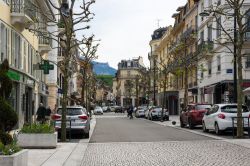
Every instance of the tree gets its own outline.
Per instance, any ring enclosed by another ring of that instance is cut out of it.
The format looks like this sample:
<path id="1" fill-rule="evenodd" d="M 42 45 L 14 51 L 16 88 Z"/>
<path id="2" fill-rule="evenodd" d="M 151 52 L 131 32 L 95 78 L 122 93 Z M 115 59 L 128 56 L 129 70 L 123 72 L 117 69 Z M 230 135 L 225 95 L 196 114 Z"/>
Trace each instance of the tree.
<path id="1" fill-rule="evenodd" d="M 7 132 L 11 131 L 16 124 L 18 120 L 18 118 L 17 114 L 8 102 L 8 99 L 10 96 L 12 88 L 12 81 L 7 74 L 9 69 L 9 65 L 7 60 L 6 58 L 0 66 L 0 143 L 1 141 L 4 145 L 9 144 L 13 141 L 12 138 Z"/>
<path id="2" fill-rule="evenodd" d="M 44 11 L 39 10 L 39 6 L 36 3 L 32 2 L 32 9 L 28 10 L 34 10 L 40 14 L 44 20 L 39 20 L 40 18 L 34 19 L 38 21 L 36 22 L 41 22 L 46 25 L 40 28 L 34 27 L 29 27 L 29 30 L 35 33 L 40 37 L 43 37 L 57 42 L 61 51 L 62 57 L 63 55 L 63 60 L 59 63 L 57 65 L 61 70 L 64 76 L 63 83 L 63 88 L 62 111 L 61 136 L 61 141 L 66 141 L 66 109 L 68 98 L 68 83 L 71 75 L 71 71 L 70 67 L 77 65 L 77 57 L 74 55 L 79 48 L 82 52 L 81 47 L 84 46 L 93 48 L 92 44 L 93 40 L 93 36 L 86 38 L 85 33 L 81 39 L 74 38 L 76 34 L 90 28 L 90 26 L 86 24 L 93 18 L 94 14 L 90 12 L 90 7 L 96 1 L 92 0 L 86 0 L 78 1 L 77 5 L 75 0 L 70 0 L 70 4 L 67 0 L 62 0 L 60 7 L 51 0 L 45 0 L 47 4 L 51 6 L 55 12 L 55 17 L 60 16 L 60 19 L 54 19 L 50 13 L 44 13 Z M 45 28 L 50 26 L 59 26 L 63 30 L 50 32 Z"/>
<path id="3" fill-rule="evenodd" d="M 222 4 L 220 0 L 216 3 L 212 4 L 204 10 L 208 13 L 207 15 L 212 17 L 212 21 L 217 22 L 217 27 L 212 27 L 219 32 L 221 31 L 220 37 L 216 41 L 217 43 L 226 48 L 227 48 L 228 52 L 227 53 L 234 55 L 234 62 L 236 62 L 237 70 L 237 84 L 237 118 L 238 116 L 237 123 L 237 137 L 243 137 L 243 126 L 242 115 L 243 93 L 242 89 L 243 77 L 242 72 L 243 68 L 242 61 L 245 55 L 244 51 L 242 51 L 246 48 L 245 42 L 250 40 L 246 35 L 250 30 L 250 13 L 248 1 L 244 0 L 224 0 Z"/>

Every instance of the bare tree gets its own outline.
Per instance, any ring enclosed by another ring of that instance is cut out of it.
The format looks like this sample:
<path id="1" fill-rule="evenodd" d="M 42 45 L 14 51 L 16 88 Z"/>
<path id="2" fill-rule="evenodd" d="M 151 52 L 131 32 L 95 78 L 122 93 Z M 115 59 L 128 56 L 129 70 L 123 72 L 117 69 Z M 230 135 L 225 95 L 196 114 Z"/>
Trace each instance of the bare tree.
<path id="1" fill-rule="evenodd" d="M 243 130 L 242 111 L 243 97 L 242 99 L 243 93 L 242 89 L 243 77 L 242 72 L 243 68 L 242 61 L 245 55 L 244 50 L 246 47 L 246 41 L 249 41 L 249 38 L 246 38 L 246 34 L 250 31 L 249 21 L 250 17 L 250 12 L 249 7 L 250 9 L 249 1 L 243 0 L 227 0 L 223 1 L 219 1 L 210 5 L 205 11 L 210 18 L 211 22 L 216 22 L 218 26 L 212 28 L 218 31 L 221 31 L 221 36 L 215 41 L 220 45 L 228 49 L 228 53 L 234 55 L 235 69 L 237 66 L 237 74 L 234 70 L 237 78 L 237 118 L 238 116 L 237 123 L 237 137 L 243 137 Z"/>
<path id="2" fill-rule="evenodd" d="M 61 141 L 66 141 L 66 109 L 68 98 L 68 82 L 71 75 L 70 66 L 73 66 L 78 63 L 78 57 L 75 56 L 76 50 L 80 49 L 81 51 L 86 53 L 84 55 L 88 55 L 96 52 L 97 47 L 92 45 L 93 40 L 93 36 L 87 38 L 84 34 L 81 39 L 78 39 L 74 36 L 81 31 L 84 33 L 84 30 L 91 28 L 87 23 L 93 19 L 94 14 L 90 10 L 91 5 L 96 2 L 93 0 L 84 0 L 80 1 L 70 0 L 70 2 L 67 0 L 62 0 L 60 5 L 56 4 L 54 0 L 45 0 L 50 6 L 54 12 L 55 17 L 49 12 L 39 10 L 38 2 L 34 1 L 30 1 L 32 4 L 28 10 L 37 12 L 37 16 L 38 15 L 42 17 L 34 18 L 39 24 L 43 24 L 44 26 L 35 27 L 35 26 L 28 27 L 29 30 L 48 40 L 52 40 L 57 42 L 62 54 L 63 58 L 57 65 L 61 70 L 64 76 L 63 83 L 62 113 L 61 134 Z M 61 29 L 53 31 L 47 31 L 46 27 L 57 26 Z M 87 48 L 87 54 L 83 48 Z M 43 21 L 38 19 L 43 18 Z"/>

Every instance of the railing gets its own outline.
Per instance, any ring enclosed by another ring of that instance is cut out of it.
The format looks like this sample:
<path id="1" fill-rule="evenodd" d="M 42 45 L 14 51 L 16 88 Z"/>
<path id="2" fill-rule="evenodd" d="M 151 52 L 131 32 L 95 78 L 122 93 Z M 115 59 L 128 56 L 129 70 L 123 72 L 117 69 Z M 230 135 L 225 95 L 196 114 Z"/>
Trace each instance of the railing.
<path id="1" fill-rule="evenodd" d="M 39 44 L 52 46 L 52 38 L 50 34 L 44 34 L 40 36 L 39 37 Z"/>
<path id="2" fill-rule="evenodd" d="M 203 41 L 199 44 L 198 45 L 198 51 L 197 49 L 198 53 L 201 53 L 206 50 L 209 52 L 211 52 L 213 50 L 214 46 L 214 42 L 212 41 Z"/>
<path id="3" fill-rule="evenodd" d="M 32 2 L 29 0 L 11 0 L 11 12 L 14 13 L 23 13 L 30 17 L 31 19 L 35 17 L 36 17 L 36 7 L 32 7 Z"/>
<path id="4" fill-rule="evenodd" d="M 243 132 L 245 127 L 244 120 L 245 119 L 247 119 L 248 123 L 247 121 L 248 125 L 247 128 L 249 139 L 250 137 L 250 128 L 249 121 L 249 117 L 232 117 L 232 127 L 233 137 L 235 137 L 235 130 L 234 132 L 235 127 L 235 125 L 234 127 L 235 121 L 233 120 L 237 119 L 236 120 L 241 118 L 243 123 Z"/>

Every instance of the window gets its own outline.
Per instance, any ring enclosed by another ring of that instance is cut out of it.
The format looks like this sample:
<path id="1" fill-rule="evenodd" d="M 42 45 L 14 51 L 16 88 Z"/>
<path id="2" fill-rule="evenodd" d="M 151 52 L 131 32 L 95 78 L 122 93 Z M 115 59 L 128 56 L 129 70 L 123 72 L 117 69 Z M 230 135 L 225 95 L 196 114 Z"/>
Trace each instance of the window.
<path id="1" fill-rule="evenodd" d="M 245 68 L 250 68 L 250 56 L 247 56 L 245 66 Z"/>
<path id="2" fill-rule="evenodd" d="M 211 76 L 212 72 L 212 63 L 211 62 L 212 61 L 208 62 L 208 76 Z"/>
<path id="3" fill-rule="evenodd" d="M 204 31 L 201 31 L 200 34 L 200 39 L 202 43 L 204 40 Z"/>
<path id="4" fill-rule="evenodd" d="M 246 20 L 247 24 L 247 29 L 245 37 L 247 41 L 248 40 L 249 42 L 250 38 L 250 9 L 248 12 L 247 10 L 246 18 L 247 16 Z"/>
<path id="5" fill-rule="evenodd" d="M 217 70 L 218 72 L 221 71 L 221 57 L 219 56 L 217 56 Z"/>
<path id="6" fill-rule="evenodd" d="M 7 37 L 8 37 L 7 28 L 3 25 L 5 24 L 1 24 L 0 29 L 1 29 L 0 33 L 1 31 L 0 42 L 0 50 L 1 54 L 0 61 L 3 61 L 6 57 L 7 59 L 7 44 L 8 46 Z"/>
<path id="7" fill-rule="evenodd" d="M 204 12 L 204 1 L 202 1 L 201 4 L 201 13 Z M 201 17 L 201 21 L 205 20 L 204 19 L 204 17 Z"/>
<path id="8" fill-rule="evenodd" d="M 219 17 L 217 21 L 217 28 L 216 26 L 217 31 L 216 36 L 217 38 L 221 37 L 221 17 Z"/>
<path id="9" fill-rule="evenodd" d="M 208 28 L 208 41 L 212 41 L 212 25 L 209 25 Z"/>
<path id="10" fill-rule="evenodd" d="M 212 0 L 209 0 L 208 3 L 208 7 L 211 7 L 212 5 Z"/>

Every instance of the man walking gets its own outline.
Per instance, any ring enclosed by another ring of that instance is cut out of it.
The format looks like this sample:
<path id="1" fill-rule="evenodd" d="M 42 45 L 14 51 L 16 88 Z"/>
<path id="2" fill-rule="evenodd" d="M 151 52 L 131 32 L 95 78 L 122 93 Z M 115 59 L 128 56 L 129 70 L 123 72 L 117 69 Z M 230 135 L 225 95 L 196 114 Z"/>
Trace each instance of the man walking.
<path id="1" fill-rule="evenodd" d="M 41 103 L 40 102 L 39 107 L 36 113 L 37 117 L 36 120 L 39 122 L 44 123 L 46 121 L 45 117 L 46 113 L 46 109 L 43 105 L 43 103 Z"/>

